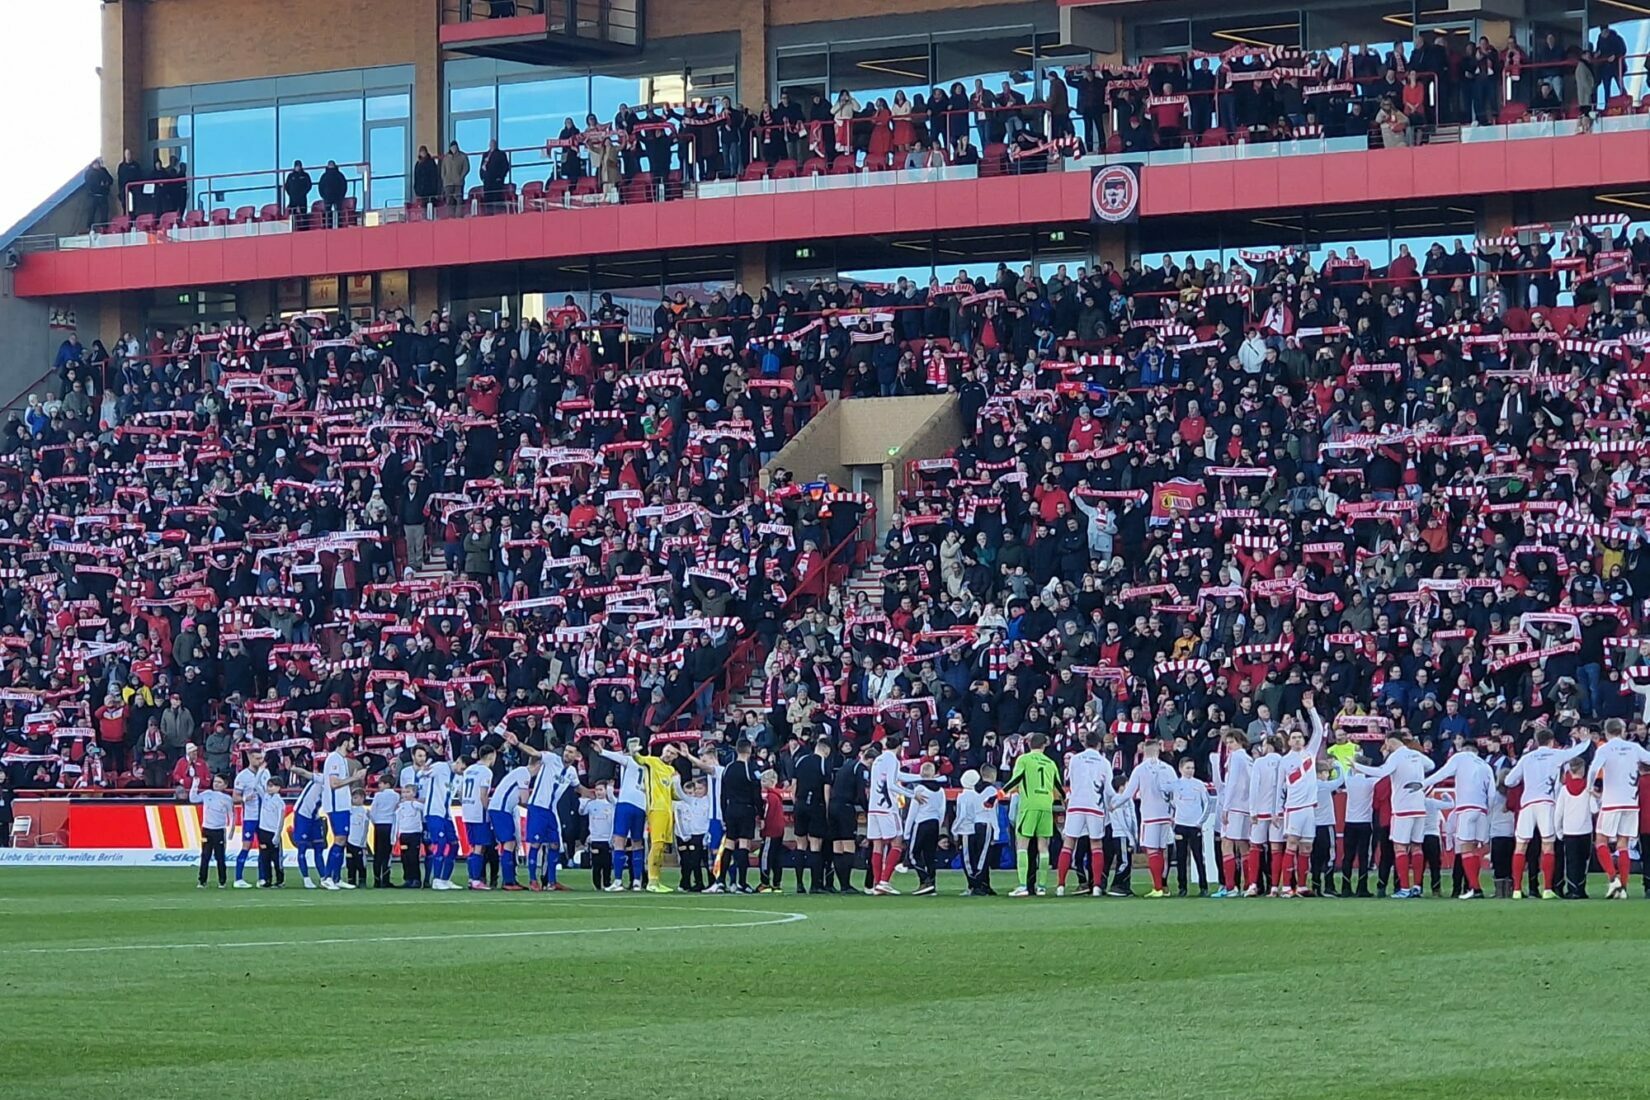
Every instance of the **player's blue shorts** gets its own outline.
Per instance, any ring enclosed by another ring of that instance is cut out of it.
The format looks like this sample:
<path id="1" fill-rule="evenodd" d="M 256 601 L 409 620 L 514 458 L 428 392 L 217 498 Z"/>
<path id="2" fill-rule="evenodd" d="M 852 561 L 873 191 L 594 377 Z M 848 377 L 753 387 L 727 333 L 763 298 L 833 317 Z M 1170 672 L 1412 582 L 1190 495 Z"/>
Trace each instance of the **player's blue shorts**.
<path id="1" fill-rule="evenodd" d="M 493 828 L 487 821 L 473 822 L 465 821 L 465 834 L 471 849 L 495 844 L 495 840 Z"/>
<path id="2" fill-rule="evenodd" d="M 500 845 L 515 842 L 518 838 L 517 819 L 515 813 L 511 811 L 490 811 L 488 813 L 490 831 L 494 838 L 494 842 Z"/>
<path id="3" fill-rule="evenodd" d="M 350 822 L 350 811 L 341 811 L 329 812 L 327 816 L 332 835 L 333 845 L 342 846 L 346 843 L 349 832 Z"/>
<path id="4" fill-rule="evenodd" d="M 431 815 L 426 815 L 424 819 L 424 827 L 423 842 L 427 845 L 438 845 L 456 842 L 456 835 L 453 824 L 449 818 Z"/>
<path id="5" fill-rule="evenodd" d="M 529 805 L 527 809 L 526 832 L 526 841 L 536 845 L 550 845 L 559 846 L 559 821 L 554 809 Z"/>
<path id="6" fill-rule="evenodd" d="M 723 822 L 720 818 L 713 818 L 709 824 L 708 843 L 709 849 L 713 851 L 719 848 L 725 833 L 725 828 Z"/>
<path id="7" fill-rule="evenodd" d="M 615 807 L 614 818 L 614 840 L 622 838 L 633 841 L 640 841 L 644 837 L 646 825 L 646 810 L 626 803 L 620 803 Z"/>
<path id="8" fill-rule="evenodd" d="M 257 841 L 258 829 L 257 815 L 247 819 L 243 819 L 241 834 L 241 843 L 243 848 L 252 846 Z"/>
<path id="9" fill-rule="evenodd" d="M 320 843 L 323 838 L 320 823 L 316 818 L 295 814 L 292 820 L 291 834 L 295 846 L 301 847 L 314 843 Z"/>

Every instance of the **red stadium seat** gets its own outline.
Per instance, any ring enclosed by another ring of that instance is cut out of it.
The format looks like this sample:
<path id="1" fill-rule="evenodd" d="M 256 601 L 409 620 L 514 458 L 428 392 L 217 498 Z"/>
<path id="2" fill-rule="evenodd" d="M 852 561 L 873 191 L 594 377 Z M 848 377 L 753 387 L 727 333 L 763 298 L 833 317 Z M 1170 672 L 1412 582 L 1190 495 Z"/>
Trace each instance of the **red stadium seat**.
<path id="1" fill-rule="evenodd" d="M 530 181 L 521 188 L 521 201 L 523 210 L 542 210 L 543 202 L 545 185 L 538 181 Z"/>
<path id="2" fill-rule="evenodd" d="M 229 225 L 231 218 L 231 214 L 229 210 L 225 208 L 215 208 L 210 212 L 209 219 L 210 224 L 216 226 Z"/>
<path id="3" fill-rule="evenodd" d="M 762 180 L 767 177 L 767 165 L 761 161 L 754 161 L 746 166 L 740 177 L 741 181 L 750 182 Z"/>
<path id="4" fill-rule="evenodd" d="M 829 170 L 829 164 L 822 156 L 811 156 L 802 166 L 802 174 L 812 176 L 826 174 Z"/>
<path id="5" fill-rule="evenodd" d="M 108 225 L 107 230 L 110 233 L 125 233 L 131 231 L 133 223 L 131 218 L 124 215 L 115 217 Z"/>
<path id="6" fill-rule="evenodd" d="M 238 208 L 235 212 L 233 220 L 233 224 L 247 224 L 252 222 L 257 219 L 257 211 L 253 206 L 247 205 Z"/>
<path id="7" fill-rule="evenodd" d="M 849 154 L 839 154 L 831 164 L 829 174 L 834 175 L 854 175 L 858 170 L 854 157 Z"/>
<path id="8" fill-rule="evenodd" d="M 181 224 L 183 228 L 197 228 L 207 226 L 207 216 L 205 212 L 197 209 L 188 211 L 183 219 Z"/>
<path id="9" fill-rule="evenodd" d="M 146 213 L 137 216 L 133 224 L 134 230 L 140 232 L 152 232 L 156 227 L 156 217 L 152 214 Z"/>
<path id="10" fill-rule="evenodd" d="M 1001 143 L 993 142 L 985 146 L 980 155 L 978 174 L 982 177 L 993 177 L 1003 175 L 1005 170 L 1007 147 Z"/>
<path id="11" fill-rule="evenodd" d="M 546 183 L 543 198 L 546 208 L 556 208 L 564 206 L 571 187 L 569 181 L 562 179 L 552 179 Z"/>
<path id="12" fill-rule="evenodd" d="M 788 159 L 782 159 L 773 166 L 771 177 L 776 180 L 795 178 L 799 173 L 799 168 L 796 161 Z"/>

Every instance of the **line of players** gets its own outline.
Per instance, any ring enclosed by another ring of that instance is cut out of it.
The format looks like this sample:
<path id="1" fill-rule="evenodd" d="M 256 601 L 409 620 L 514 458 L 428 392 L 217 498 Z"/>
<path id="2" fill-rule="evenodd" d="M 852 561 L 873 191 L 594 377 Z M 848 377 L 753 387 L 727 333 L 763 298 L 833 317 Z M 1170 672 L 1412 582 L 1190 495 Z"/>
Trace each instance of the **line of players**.
<path id="1" fill-rule="evenodd" d="M 1333 832 L 1332 794 L 1346 788 L 1348 834 L 1366 815 L 1376 782 L 1391 780 L 1391 834 L 1398 898 L 1419 898 L 1427 820 L 1445 809 L 1466 887 L 1462 899 L 1481 897 L 1481 870 L 1493 835 L 1513 834 L 1509 896 L 1522 897 L 1526 845 L 1539 842 L 1543 898 L 1556 897 L 1554 869 L 1563 773 L 1595 803 L 1595 853 L 1610 879 L 1607 897 L 1625 898 L 1638 822 L 1641 765 L 1650 767 L 1650 750 L 1625 739 L 1621 721 L 1607 720 L 1590 769 L 1582 773 L 1578 759 L 1594 743 L 1581 732 L 1569 748 L 1556 748 L 1551 730 L 1538 726 L 1532 747 L 1517 762 L 1493 768 L 1470 741 L 1440 768 L 1401 735 L 1386 738 L 1380 766 L 1360 760 L 1343 770 L 1321 756 L 1327 728 L 1309 707 L 1301 729 L 1250 745 L 1242 731 L 1230 730 L 1212 761 L 1216 799 L 1206 810 L 1196 803 L 1192 761 L 1183 758 L 1179 772 L 1160 759 L 1161 743 L 1148 739 L 1129 778 L 1116 777 L 1094 734 L 1062 771 L 1043 751 L 1047 739 L 1035 734 L 1000 791 L 990 767 L 963 775 L 952 823 L 971 894 L 992 893 L 986 867 L 997 799 L 1012 796 L 1018 882 L 1014 897 L 1037 893 L 1035 860 L 1052 846 L 1056 796 L 1065 801 L 1057 892 L 1063 895 L 1074 858 L 1087 844 L 1092 894 L 1101 895 L 1111 861 L 1143 848 L 1153 882 L 1148 897 L 1166 897 L 1167 856 L 1192 803 L 1198 824 L 1216 818 L 1223 878 L 1216 897 L 1308 896 Z M 321 889 L 352 889 L 340 873 L 366 846 L 365 827 L 382 830 L 372 845 L 385 861 L 393 844 L 425 855 L 429 888 L 450 891 L 459 846 L 450 810 L 456 795 L 469 844 L 469 887 L 485 890 L 485 852 L 497 848 L 506 889 L 557 890 L 562 841 L 556 807 L 570 788 L 596 813 L 612 798 L 611 890 L 671 891 L 662 880 L 663 853 L 676 839 L 681 805 L 706 802 L 722 811 L 713 889 L 749 892 L 750 857 L 773 779 L 760 774 L 744 741 L 726 766 L 712 753 L 693 758 L 669 743 L 657 754 L 600 750 L 617 770 L 617 794 L 580 784 L 580 749 L 543 752 L 505 737 L 528 761 L 495 781 L 493 744 L 460 770 L 419 745 L 399 776 L 399 790 L 382 789 L 363 813 L 365 770 L 351 758 L 353 736 L 341 734 L 317 771 L 293 769 L 307 781 L 294 806 L 293 835 L 303 882 L 311 888 L 306 858 L 314 856 Z M 893 735 L 832 767 L 832 743 L 824 737 L 795 767 L 794 821 L 799 863 L 809 871 L 812 891 L 850 891 L 862 810 L 869 844 L 868 893 L 896 894 L 890 879 L 907 849 L 919 878 L 918 895 L 935 893 L 938 839 L 950 801 L 930 766 L 913 775 L 899 767 L 900 736 Z M 260 885 L 283 882 L 279 844 L 285 802 L 255 749 L 229 792 L 194 790 L 190 798 L 203 804 L 202 886 L 214 855 L 223 885 L 223 841 L 237 803 L 243 808 L 243 844 L 235 872 L 240 887 L 251 839 L 258 838 Z M 1360 845 L 1349 842 L 1341 869 L 1346 891 Z M 528 887 L 517 879 L 518 854 L 528 864 Z M 1448 785 L 1453 799 L 1432 798 Z"/>

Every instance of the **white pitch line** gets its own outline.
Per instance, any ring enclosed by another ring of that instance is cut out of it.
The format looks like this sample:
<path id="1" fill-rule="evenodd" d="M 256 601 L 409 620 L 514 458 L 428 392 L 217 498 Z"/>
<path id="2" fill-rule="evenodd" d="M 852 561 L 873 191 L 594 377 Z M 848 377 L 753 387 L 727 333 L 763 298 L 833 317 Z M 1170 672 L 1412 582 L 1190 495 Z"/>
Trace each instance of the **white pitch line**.
<path id="1" fill-rule="evenodd" d="M 553 936 L 748 928 L 793 923 L 809 919 L 804 913 L 743 909 L 654 905 L 654 909 L 668 908 L 696 912 L 758 914 L 771 919 L 734 922 L 687 923 L 659 926 L 621 926 L 598 928 L 582 928 L 355 937 L 332 937 L 302 940 L 99 945 L 78 947 L 32 948 L 0 954 L 80 954 L 154 950 L 235 949 L 381 943 L 440 942 L 455 940 L 475 940 L 548 937 Z"/>

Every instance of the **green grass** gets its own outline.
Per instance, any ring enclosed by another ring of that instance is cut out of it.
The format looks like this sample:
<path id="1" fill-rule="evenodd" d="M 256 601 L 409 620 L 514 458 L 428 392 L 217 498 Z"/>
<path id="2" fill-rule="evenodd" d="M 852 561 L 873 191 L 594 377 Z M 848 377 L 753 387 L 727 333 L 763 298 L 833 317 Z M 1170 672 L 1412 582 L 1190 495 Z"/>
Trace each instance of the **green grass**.
<path id="1" fill-rule="evenodd" d="M 140 869 L 5 869 L 0 882 L 0 1097 L 447 1097 L 519 1094 L 589 1098 L 1048 1097 L 1559 1097 L 1642 1093 L 1642 1035 L 1650 1000 L 1642 972 L 1650 902 L 1273 901 L 649 896 L 576 893 L 557 895 L 208 891 L 196 892 L 190 872 Z M 943 875 L 944 896 L 961 885 Z"/>

